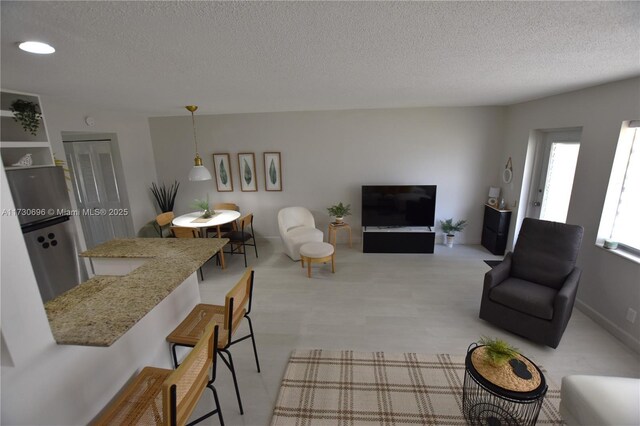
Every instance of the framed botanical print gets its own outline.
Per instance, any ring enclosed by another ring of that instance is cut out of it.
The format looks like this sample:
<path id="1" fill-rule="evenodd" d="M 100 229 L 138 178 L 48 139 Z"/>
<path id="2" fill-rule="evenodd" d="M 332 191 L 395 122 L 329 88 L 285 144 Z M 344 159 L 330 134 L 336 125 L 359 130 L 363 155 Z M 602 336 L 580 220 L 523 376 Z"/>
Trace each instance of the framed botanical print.
<path id="1" fill-rule="evenodd" d="M 282 191 L 281 161 L 281 156 L 280 152 L 264 152 L 265 190 L 268 191 Z"/>
<path id="2" fill-rule="evenodd" d="M 257 181 L 255 161 L 255 157 L 254 153 L 238 153 L 239 174 L 241 186 L 241 191 L 245 192 L 258 191 Z"/>
<path id="3" fill-rule="evenodd" d="M 229 154 L 225 153 L 214 153 L 213 158 L 217 191 L 220 192 L 229 192 L 233 191 L 233 185 L 231 169 L 230 164 L 230 158 Z"/>

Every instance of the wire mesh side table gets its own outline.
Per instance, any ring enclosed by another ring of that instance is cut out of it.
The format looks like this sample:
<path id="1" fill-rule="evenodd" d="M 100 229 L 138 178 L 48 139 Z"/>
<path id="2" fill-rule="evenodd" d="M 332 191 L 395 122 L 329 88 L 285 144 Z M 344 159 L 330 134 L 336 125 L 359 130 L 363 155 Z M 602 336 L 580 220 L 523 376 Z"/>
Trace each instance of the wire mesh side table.
<path id="1" fill-rule="evenodd" d="M 521 355 L 512 363 L 498 368 L 490 366 L 484 359 L 482 346 L 473 343 L 468 349 L 465 361 L 465 374 L 463 392 L 463 412 L 468 424 L 481 426 L 524 425 L 531 426 L 535 425 L 547 390 L 546 380 L 538 367 L 527 358 Z M 526 378 L 516 375 L 521 371 Z"/>

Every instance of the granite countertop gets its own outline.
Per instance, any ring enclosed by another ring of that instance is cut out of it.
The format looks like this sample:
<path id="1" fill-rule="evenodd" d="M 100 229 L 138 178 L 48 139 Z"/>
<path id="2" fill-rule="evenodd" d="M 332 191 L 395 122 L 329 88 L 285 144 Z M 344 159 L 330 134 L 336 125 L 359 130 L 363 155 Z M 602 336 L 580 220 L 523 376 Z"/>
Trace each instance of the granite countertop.
<path id="1" fill-rule="evenodd" d="M 65 344 L 95 346 L 110 346 L 167 296 L 227 243 L 227 239 L 210 238 L 180 239 L 139 238 L 135 239 L 114 239 L 82 253 L 81 257 L 108 258 L 149 258 L 147 262 L 125 276 L 96 276 L 66 292 L 45 304 L 45 308 L 53 335 L 58 344 Z"/>

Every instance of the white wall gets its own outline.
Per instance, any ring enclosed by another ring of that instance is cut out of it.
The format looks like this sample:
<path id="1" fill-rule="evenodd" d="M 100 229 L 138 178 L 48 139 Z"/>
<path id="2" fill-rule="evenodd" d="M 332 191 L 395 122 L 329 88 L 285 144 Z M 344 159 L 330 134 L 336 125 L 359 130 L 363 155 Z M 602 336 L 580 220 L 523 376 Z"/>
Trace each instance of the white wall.
<path id="1" fill-rule="evenodd" d="M 633 325 L 624 319 L 629 306 L 640 312 L 640 265 L 597 247 L 595 243 L 613 160 L 622 122 L 627 120 L 640 118 L 640 78 L 634 78 L 511 106 L 507 110 L 505 134 L 505 155 L 513 157 L 514 179 L 507 189 L 506 197 L 510 203 L 520 199 L 526 153 L 530 132 L 537 129 L 548 129 L 574 127 L 582 127 L 582 140 L 568 215 L 567 222 L 582 225 L 585 229 L 583 244 L 578 262 L 583 270 L 578 296 L 580 308 L 636 350 L 640 350 L 640 320 Z M 517 220 L 512 221 L 510 237 L 511 242 L 523 216 L 521 212 Z M 523 198 L 519 207 L 524 211 Z"/>
<path id="2" fill-rule="evenodd" d="M 438 184 L 436 220 L 451 218 L 469 220 L 469 226 L 460 236 L 460 242 L 480 243 L 484 204 L 489 186 L 497 184 L 501 166 L 506 160 L 501 157 L 504 120 L 504 107 L 471 107 L 467 108 L 424 108 L 218 115 L 196 115 L 199 150 L 206 166 L 213 173 L 212 153 L 231 153 L 234 192 L 218 193 L 214 181 L 188 182 L 187 175 L 193 163 L 194 149 L 190 115 L 186 112 L 176 117 L 150 118 L 151 135 L 159 181 L 170 183 L 176 178 L 181 184 L 174 211 L 179 214 L 194 210 L 189 207 L 195 198 L 205 198 L 208 192 L 211 202 L 236 202 L 243 212 L 254 212 L 256 233 L 263 237 L 278 237 L 276 211 L 287 206 L 298 205 L 308 207 L 315 216 L 317 226 L 325 231 L 329 220 L 325 208 L 340 201 L 351 204 L 353 213 L 347 220 L 354 228 L 354 239 L 359 235 L 361 210 L 360 187 L 364 184 Z M 263 157 L 264 151 L 281 151 L 282 157 L 283 192 L 265 192 Z M 259 187 L 259 192 L 241 192 L 238 174 L 237 153 L 255 152 Z"/>
<path id="3" fill-rule="evenodd" d="M 149 188 L 156 179 L 156 173 L 147 117 L 139 115 L 107 111 L 102 111 L 90 106 L 80 106 L 74 103 L 68 103 L 58 99 L 42 96 L 41 99 L 52 149 L 57 159 L 66 159 L 62 142 L 61 132 L 116 133 L 131 210 L 131 215 L 135 232 L 157 215 Z M 85 122 L 86 115 L 95 118 L 95 125 L 90 127 Z M 74 205 L 73 190 L 71 192 Z"/>

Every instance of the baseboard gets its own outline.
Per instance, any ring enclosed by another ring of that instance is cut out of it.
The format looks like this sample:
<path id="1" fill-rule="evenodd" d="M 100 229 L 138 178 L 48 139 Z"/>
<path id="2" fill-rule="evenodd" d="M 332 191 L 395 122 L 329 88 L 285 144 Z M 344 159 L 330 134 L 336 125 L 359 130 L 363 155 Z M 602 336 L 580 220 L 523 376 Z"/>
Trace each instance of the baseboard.
<path id="1" fill-rule="evenodd" d="M 638 353 L 640 353 L 640 341 L 630 334 L 622 329 L 588 305 L 577 298 L 575 304 L 578 309 L 601 326 L 615 337 L 622 341 L 626 345 Z"/>

